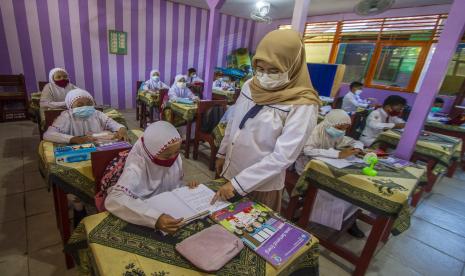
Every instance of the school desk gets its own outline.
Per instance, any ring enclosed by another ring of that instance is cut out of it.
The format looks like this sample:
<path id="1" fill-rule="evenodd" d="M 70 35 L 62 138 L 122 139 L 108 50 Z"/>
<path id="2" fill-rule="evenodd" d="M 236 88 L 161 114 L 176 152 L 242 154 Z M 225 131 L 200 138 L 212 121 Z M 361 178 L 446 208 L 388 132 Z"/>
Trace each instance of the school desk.
<path id="1" fill-rule="evenodd" d="M 163 99 L 165 98 L 168 92 L 168 89 L 162 89 L 159 91 L 152 92 L 146 91 L 138 90 L 136 100 L 140 105 L 140 109 L 138 115 L 140 119 L 140 127 L 142 128 L 146 126 L 147 122 L 147 118 L 150 118 L 150 122 L 154 122 L 154 113 L 157 112 L 160 120 L 161 120 L 161 109 Z M 147 117 L 147 113 L 148 113 L 148 117 Z"/>
<path id="2" fill-rule="evenodd" d="M 130 224 L 106 212 L 86 217 L 76 229 L 65 248 L 66 252 L 70 253 L 79 265 L 79 269 L 82 274 L 105 275 L 210 275 L 199 271 L 194 267 L 174 249 L 175 244 L 215 223 L 209 218 L 198 220 L 184 227 L 173 236 L 162 236 L 150 228 L 143 227 Z M 318 275 L 318 259 L 319 255 L 318 240 L 312 236 L 311 240 L 292 257 L 290 261 L 278 270 L 274 268 L 258 255 L 246 247 L 241 252 L 238 256 L 234 258 L 214 275 L 229 275 L 233 276 L 248 275 L 258 276 L 263 275 L 291 275 L 294 271 L 298 275 Z M 214 189 L 225 183 L 223 179 L 205 184 Z M 199 254 L 203 253 L 199 247 Z"/>
<path id="3" fill-rule="evenodd" d="M 189 158 L 190 149 L 192 125 L 197 111 L 197 104 L 185 104 L 173 102 L 167 102 L 166 106 L 164 110 L 164 119 L 171 122 L 175 126 L 177 127 L 182 125 L 186 125 L 185 153 L 184 154 L 186 158 Z"/>
<path id="4" fill-rule="evenodd" d="M 432 132 L 422 132 L 417 141 L 412 160 L 420 160 L 427 163 L 427 171 L 428 183 L 425 187 L 425 192 L 430 192 L 439 174 L 448 173 L 448 175 L 453 175 L 458 161 L 460 158 L 462 146 L 462 141 L 454 137 L 444 135 Z M 402 134 L 402 132 L 397 130 L 388 130 L 380 134 L 372 145 L 373 148 L 379 147 L 396 148 Z"/>
<path id="5" fill-rule="evenodd" d="M 71 231 L 70 230 L 68 212 L 68 204 L 66 194 L 72 194 L 76 196 L 87 206 L 91 208 L 95 208 L 94 198 L 95 192 L 95 184 L 91 164 L 91 160 L 81 162 L 69 163 L 64 163 L 58 164 L 55 162 L 54 149 L 56 144 L 42 140 L 38 147 L 39 163 L 39 170 L 48 185 L 53 191 L 54 204 L 57 223 L 64 244 L 69 239 Z M 129 130 L 128 134 L 131 144 L 134 144 L 143 132 L 140 130 Z M 72 260 L 66 255 L 67 268 L 72 267 Z"/>
<path id="6" fill-rule="evenodd" d="M 228 104 L 234 104 L 234 103 L 236 99 L 236 92 L 234 91 L 228 91 L 220 89 L 214 88 L 212 91 L 212 99 L 215 100 L 227 100 Z M 237 92 L 240 93 L 240 92 L 241 91 Z"/>
<path id="7" fill-rule="evenodd" d="M 31 93 L 31 100 L 29 106 L 29 111 L 32 116 L 30 117 L 36 120 L 39 120 L 40 114 L 40 104 L 41 92 L 34 92 L 36 93 Z"/>
<path id="8" fill-rule="evenodd" d="M 305 229 L 308 225 L 314 203 L 318 189 L 323 190 L 337 197 L 371 212 L 370 216 L 360 214 L 359 218 L 373 226 L 360 256 L 356 255 L 347 249 L 336 245 L 332 240 L 316 235 L 323 246 L 355 265 L 355 271 L 353 275 L 364 275 L 377 246 L 380 241 L 387 242 L 390 232 L 396 235 L 408 229 L 410 224 L 410 215 L 408 203 L 409 198 L 415 190 L 417 185 L 422 179 L 426 169 L 422 167 L 407 167 L 399 170 L 390 168 L 378 163 L 375 167 L 379 174 L 374 177 L 364 175 L 361 171 L 366 165 L 361 163 L 357 163 L 345 168 L 339 169 L 322 161 L 313 159 L 306 166 L 304 171 L 297 182 L 291 194 L 289 206 L 295 206 L 299 199 L 303 197 L 303 208 L 297 225 Z M 287 218 L 292 218 L 295 214 L 287 213 Z"/>
<path id="9" fill-rule="evenodd" d="M 465 160 L 463 159 L 465 154 L 465 127 L 464 127 L 457 125 L 450 125 L 440 122 L 430 121 L 425 123 L 425 130 L 450 136 L 455 137 L 456 137 L 462 140 L 462 146 L 460 160 L 462 163 L 462 170 L 464 170 L 465 172 Z"/>

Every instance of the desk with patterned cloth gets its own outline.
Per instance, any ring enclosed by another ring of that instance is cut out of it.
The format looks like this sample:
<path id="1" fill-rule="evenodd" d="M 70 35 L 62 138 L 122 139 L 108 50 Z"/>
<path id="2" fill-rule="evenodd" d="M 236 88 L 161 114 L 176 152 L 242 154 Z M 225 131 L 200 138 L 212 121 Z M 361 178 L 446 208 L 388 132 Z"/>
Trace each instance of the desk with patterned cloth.
<path id="1" fill-rule="evenodd" d="M 40 115 L 40 104 L 41 92 L 34 92 L 36 93 L 31 93 L 31 100 L 29 106 L 29 111 L 33 116 L 30 117 L 33 119 L 38 120 Z"/>
<path id="2" fill-rule="evenodd" d="M 313 159 L 309 162 L 294 188 L 291 194 L 291 201 L 288 205 L 293 205 L 300 197 L 304 197 L 304 204 L 298 224 L 303 228 L 307 227 L 317 192 L 320 189 L 371 212 L 371 216 L 365 215 L 363 220 L 373 225 L 361 255 L 356 255 L 347 250 L 342 250 L 333 240 L 324 238 L 317 235 L 321 244 L 330 250 L 353 263 L 356 267 L 354 275 L 363 275 L 367 268 L 379 241 L 387 241 L 390 232 L 396 235 L 408 229 L 410 225 L 410 212 L 408 204 L 409 198 L 415 190 L 425 171 L 423 167 L 408 167 L 398 170 L 387 167 L 379 163 L 375 167 L 379 174 L 374 177 L 363 175 L 361 172 L 365 164 L 357 163 L 345 168 L 339 169 L 322 161 Z"/>
<path id="3" fill-rule="evenodd" d="M 219 89 L 213 89 L 212 92 L 212 96 L 214 101 L 215 99 L 222 100 L 227 100 L 228 104 L 233 104 L 235 101 L 235 91 L 231 91 Z"/>
<path id="4" fill-rule="evenodd" d="M 209 218 L 196 221 L 184 227 L 173 236 L 161 236 L 152 229 L 128 223 L 106 212 L 93 216 L 86 217 L 76 229 L 65 248 L 67 252 L 71 254 L 78 264 L 81 274 L 88 275 L 92 273 L 98 275 L 207 275 L 194 267 L 175 250 L 175 244 L 215 223 Z M 278 270 L 273 267 L 247 247 L 243 248 L 242 252 L 214 275 L 252 275 L 256 276 L 265 275 L 289 275 L 294 272 L 298 271 L 299 275 L 318 275 L 318 260 L 319 254 L 318 241 L 313 235 L 311 241 L 305 246 L 284 266 Z M 222 180 L 214 180 L 205 184 L 215 190 L 226 181 Z"/>
<path id="5" fill-rule="evenodd" d="M 148 107 L 154 107 L 158 105 L 159 105 L 160 98 L 159 97 L 159 93 L 157 92 L 143 91 L 139 90 L 137 96 L 137 100 L 138 100 L 144 103 Z"/>
<path id="6" fill-rule="evenodd" d="M 166 106 L 164 109 L 164 118 L 175 126 L 177 127 L 185 124 L 186 126 L 185 156 L 187 158 L 189 158 L 190 149 L 192 125 L 194 121 L 197 110 L 197 104 L 185 104 L 173 102 L 167 102 Z"/>
<path id="7" fill-rule="evenodd" d="M 425 123 L 425 130 L 450 136 L 458 138 L 462 140 L 461 158 L 462 164 L 462 170 L 464 170 L 465 172 L 465 160 L 463 159 L 465 154 L 465 126 L 453 125 L 449 125 L 441 122 L 429 121 Z"/>

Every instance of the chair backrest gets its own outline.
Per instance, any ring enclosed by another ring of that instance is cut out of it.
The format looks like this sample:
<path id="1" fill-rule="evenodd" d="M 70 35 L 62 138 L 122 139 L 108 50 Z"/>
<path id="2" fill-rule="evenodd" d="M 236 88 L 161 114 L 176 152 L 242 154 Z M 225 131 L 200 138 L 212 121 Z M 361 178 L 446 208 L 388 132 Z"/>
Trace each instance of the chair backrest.
<path id="1" fill-rule="evenodd" d="M 193 93 L 201 99 L 203 98 L 204 83 L 197 83 L 197 84 L 193 84 L 189 87 Z"/>
<path id="2" fill-rule="evenodd" d="M 46 81 L 38 81 L 38 85 L 39 91 L 43 91 L 43 89 L 48 82 Z"/>
<path id="3" fill-rule="evenodd" d="M 164 103 L 165 97 L 167 101 L 167 97 L 169 89 L 163 88 L 165 89 L 160 89 L 159 92 L 159 97 L 158 106 L 157 106 L 159 111 L 160 109 L 161 111 L 161 108 Z"/>
<path id="4" fill-rule="evenodd" d="M 196 117 L 196 129 L 195 131 L 200 133 L 204 133 L 206 132 L 202 131 L 203 124 L 206 118 L 205 117 L 209 111 L 215 107 L 219 107 L 222 111 L 222 115 L 226 112 L 227 106 L 227 101 L 225 100 L 206 100 L 204 101 L 200 101 L 198 104 L 197 112 Z M 221 118 L 221 116 L 218 121 L 218 123 Z M 213 128 L 215 127 L 214 125 Z"/>
<path id="5" fill-rule="evenodd" d="M 359 139 L 365 127 L 367 118 L 371 111 L 367 110 L 363 110 L 365 111 L 356 112 L 353 116 L 353 121 L 352 125 L 350 129 L 347 133 L 347 136 L 357 140 Z"/>
<path id="6" fill-rule="evenodd" d="M 45 131 L 47 130 L 49 126 L 51 126 L 57 117 L 64 111 L 66 111 L 63 109 L 58 109 L 54 110 L 48 110 L 44 111 L 45 122 L 43 130 Z"/>
<path id="7" fill-rule="evenodd" d="M 95 182 L 95 193 L 98 193 L 100 190 L 101 180 L 106 169 L 108 165 L 114 158 L 118 156 L 119 153 L 126 150 L 131 149 L 131 146 L 126 148 L 121 148 L 109 150 L 101 151 L 96 151 L 91 153 L 91 160 L 92 170 Z"/>
<path id="8" fill-rule="evenodd" d="M 334 101 L 332 107 L 334 109 L 341 109 L 343 101 L 343 97 L 337 97 Z"/>
<path id="9" fill-rule="evenodd" d="M 135 92 L 136 90 L 136 96 L 139 89 L 144 81 L 136 81 L 136 88 Z"/>

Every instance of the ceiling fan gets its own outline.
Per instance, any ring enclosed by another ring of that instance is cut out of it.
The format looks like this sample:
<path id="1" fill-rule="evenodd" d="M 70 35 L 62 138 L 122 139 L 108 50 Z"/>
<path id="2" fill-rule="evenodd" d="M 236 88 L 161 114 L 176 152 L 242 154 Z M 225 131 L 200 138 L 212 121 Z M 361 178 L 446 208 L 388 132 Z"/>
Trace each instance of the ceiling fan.
<path id="1" fill-rule="evenodd" d="M 387 10 L 394 4 L 395 0 L 362 0 L 355 6 L 354 11 L 356 14 L 364 16 L 370 15 L 374 15 L 379 14 Z"/>
<path id="2" fill-rule="evenodd" d="M 259 22 L 271 23 L 272 19 L 268 15 L 270 11 L 270 7 L 271 7 L 270 3 L 265 1 L 260 1 L 258 2 L 257 2 L 254 9 L 252 10 L 250 15 L 253 20 Z"/>

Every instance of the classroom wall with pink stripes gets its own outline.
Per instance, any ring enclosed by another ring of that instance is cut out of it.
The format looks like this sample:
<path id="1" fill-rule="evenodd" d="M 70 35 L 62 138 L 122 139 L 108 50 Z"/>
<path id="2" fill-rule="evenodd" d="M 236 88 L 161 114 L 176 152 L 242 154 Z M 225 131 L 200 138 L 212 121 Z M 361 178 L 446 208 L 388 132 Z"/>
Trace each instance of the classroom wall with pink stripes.
<path id="1" fill-rule="evenodd" d="M 48 81 L 48 71 L 56 66 L 66 68 L 72 82 L 92 93 L 98 103 L 109 104 L 115 107 L 124 108 L 134 107 L 135 81 L 146 80 L 152 67 L 161 70 L 161 80 L 170 85 L 176 73 L 185 73 L 189 67 L 196 67 L 199 75 L 203 77 L 207 35 L 208 10 L 198 8 L 162 0 L 0 0 L 0 74 L 25 74 L 28 93 L 37 91 L 37 81 Z M 251 46 L 255 23 L 250 20 L 222 14 L 221 16 L 217 66 L 226 66 L 226 55 L 236 48 Z M 124 31 L 128 33 L 128 55 L 118 55 L 108 54 L 108 30 Z"/>

